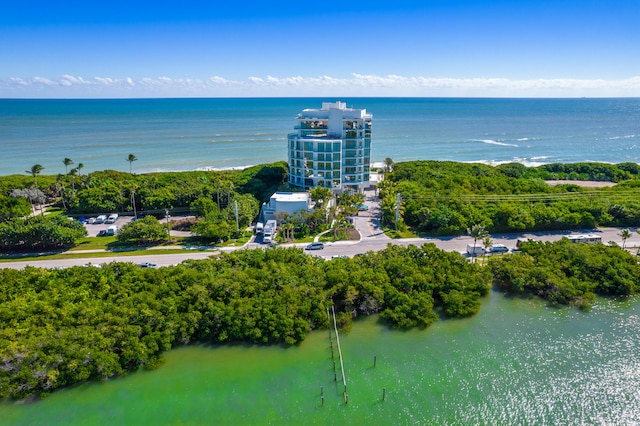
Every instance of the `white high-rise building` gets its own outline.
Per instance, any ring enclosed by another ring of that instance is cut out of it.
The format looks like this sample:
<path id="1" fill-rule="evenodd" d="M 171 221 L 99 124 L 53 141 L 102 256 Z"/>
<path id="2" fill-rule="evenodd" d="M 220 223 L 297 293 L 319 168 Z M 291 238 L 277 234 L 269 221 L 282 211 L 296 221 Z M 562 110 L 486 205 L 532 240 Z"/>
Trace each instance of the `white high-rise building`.
<path id="1" fill-rule="evenodd" d="M 344 102 L 322 102 L 322 109 L 304 109 L 296 118 L 295 132 L 288 135 L 288 143 L 289 183 L 306 189 L 318 186 L 330 188 L 337 192 L 346 191 L 360 192 L 369 185 L 370 173 L 371 134 L 372 114 L 368 114 L 365 109 L 347 108 Z"/>

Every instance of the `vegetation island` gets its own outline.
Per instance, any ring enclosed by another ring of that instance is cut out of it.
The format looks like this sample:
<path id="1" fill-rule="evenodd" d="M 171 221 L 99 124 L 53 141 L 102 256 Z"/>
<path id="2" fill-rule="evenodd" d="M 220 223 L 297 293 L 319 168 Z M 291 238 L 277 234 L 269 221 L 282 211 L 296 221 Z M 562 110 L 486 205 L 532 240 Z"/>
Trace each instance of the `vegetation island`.
<path id="1" fill-rule="evenodd" d="M 418 247 L 389 245 L 381 251 L 329 260 L 307 255 L 299 248 L 276 248 L 222 252 L 206 260 L 190 260 L 178 265 L 153 269 L 126 262 L 114 262 L 98 267 L 0 269 L 0 398 L 43 397 L 56 389 L 89 380 L 117 377 L 142 368 L 160 367 L 163 352 L 180 345 L 206 343 L 299 344 L 311 330 L 329 327 L 327 309 L 335 305 L 340 327 L 348 330 L 357 316 L 379 314 L 380 320 L 395 328 L 427 327 L 440 318 L 468 317 L 476 314 L 492 288 L 520 297 L 540 297 L 555 305 L 571 305 L 588 310 L 597 297 L 626 297 L 639 292 L 640 270 L 637 257 L 615 244 L 575 244 L 565 239 L 557 242 L 524 242 L 517 253 L 472 262 L 460 253 L 443 251 L 428 243 Z M 239 170 L 175 172 L 139 174 L 107 170 L 82 175 L 80 165 L 61 175 L 45 175 L 38 164 L 25 174 L 0 177 L 0 250 L 5 258 L 23 253 L 66 250 L 86 243 L 86 227 L 72 217 L 110 212 L 145 216 L 124 226 L 108 243 L 117 246 L 145 246 L 163 244 L 169 237 L 168 224 L 157 218 L 187 212 L 195 218 L 170 224 L 192 232 L 191 243 L 211 244 L 244 238 L 261 205 L 275 190 L 295 190 L 287 186 L 287 164 L 282 162 Z M 383 224 L 390 235 L 470 235 L 481 240 L 493 233 L 591 228 L 599 226 L 636 227 L 640 220 L 640 166 L 634 163 L 610 164 L 595 163 L 555 164 L 529 168 L 515 163 L 496 166 L 436 161 L 418 161 L 394 164 L 389 160 L 378 188 Z M 301 241 L 328 230 L 332 239 L 349 239 L 351 224 L 348 220 L 361 200 L 359 194 L 342 194 L 335 203 L 328 202 L 332 192 L 317 187 L 310 192 L 316 206 L 313 211 L 281 217 L 280 241 Z M 548 180 L 615 182 L 614 187 L 586 188 L 572 183 L 549 185 Z M 46 216 L 41 205 L 51 205 Z M 66 158 L 64 164 L 67 168 L 74 163 Z M 129 155 L 129 166 L 137 159 Z"/>

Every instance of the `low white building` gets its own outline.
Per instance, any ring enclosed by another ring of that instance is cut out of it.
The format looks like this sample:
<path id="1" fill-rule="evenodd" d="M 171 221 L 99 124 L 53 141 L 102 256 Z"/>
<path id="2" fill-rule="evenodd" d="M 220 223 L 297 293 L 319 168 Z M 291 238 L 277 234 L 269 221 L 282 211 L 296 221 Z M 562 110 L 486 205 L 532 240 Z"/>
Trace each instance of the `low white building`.
<path id="1" fill-rule="evenodd" d="M 270 198 L 269 203 L 263 203 L 260 215 L 261 221 L 266 223 L 269 220 L 277 220 L 279 213 L 286 213 L 291 215 L 298 211 L 303 210 L 307 211 L 311 210 L 311 202 L 309 193 L 305 192 L 275 192 Z"/>

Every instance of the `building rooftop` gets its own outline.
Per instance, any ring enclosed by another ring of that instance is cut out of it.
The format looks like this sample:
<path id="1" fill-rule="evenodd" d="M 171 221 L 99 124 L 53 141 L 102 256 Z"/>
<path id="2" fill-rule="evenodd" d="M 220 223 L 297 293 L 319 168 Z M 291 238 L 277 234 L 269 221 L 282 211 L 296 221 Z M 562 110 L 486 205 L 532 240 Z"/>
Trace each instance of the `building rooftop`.
<path id="1" fill-rule="evenodd" d="M 309 198 L 309 194 L 306 192 L 276 192 L 270 197 L 278 202 L 292 202 L 307 201 Z"/>

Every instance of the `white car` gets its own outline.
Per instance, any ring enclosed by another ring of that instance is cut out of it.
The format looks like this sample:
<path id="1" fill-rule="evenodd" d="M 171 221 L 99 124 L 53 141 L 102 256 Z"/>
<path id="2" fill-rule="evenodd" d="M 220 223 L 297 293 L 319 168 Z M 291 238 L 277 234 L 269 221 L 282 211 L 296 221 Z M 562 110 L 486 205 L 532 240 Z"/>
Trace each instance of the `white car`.
<path id="1" fill-rule="evenodd" d="M 119 214 L 112 214 L 108 216 L 108 217 L 105 221 L 105 223 L 110 224 L 112 224 L 116 222 L 119 216 L 117 215 Z"/>
<path id="2" fill-rule="evenodd" d="M 493 244 L 489 249 L 489 253 L 505 253 L 509 252 L 509 248 L 502 244 Z"/>

